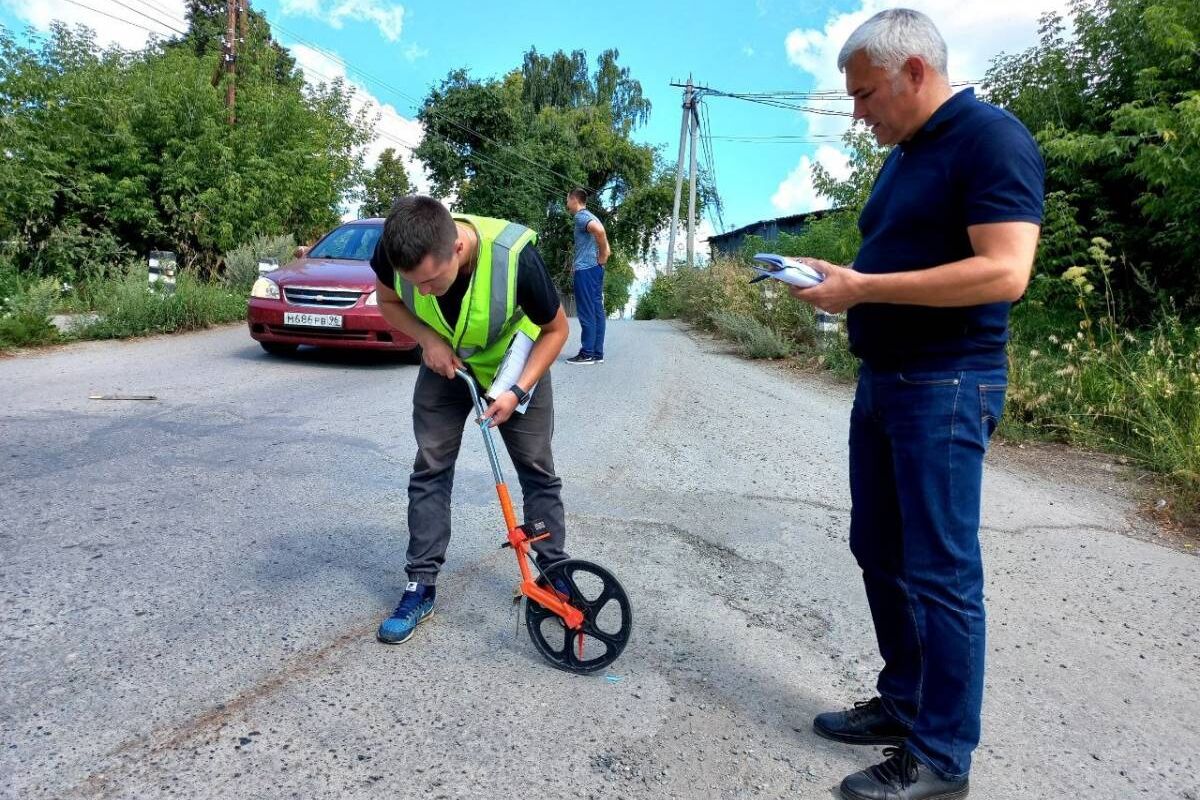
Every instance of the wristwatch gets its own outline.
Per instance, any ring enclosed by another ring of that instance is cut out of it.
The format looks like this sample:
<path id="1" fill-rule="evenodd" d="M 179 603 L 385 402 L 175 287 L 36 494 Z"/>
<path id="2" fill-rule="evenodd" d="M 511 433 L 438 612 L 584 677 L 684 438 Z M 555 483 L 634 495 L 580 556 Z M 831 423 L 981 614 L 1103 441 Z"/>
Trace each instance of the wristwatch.
<path id="1" fill-rule="evenodd" d="M 519 385 L 514 384 L 508 389 L 518 398 L 518 405 L 523 405 L 528 400 L 529 396 L 528 392 L 524 391 Z"/>

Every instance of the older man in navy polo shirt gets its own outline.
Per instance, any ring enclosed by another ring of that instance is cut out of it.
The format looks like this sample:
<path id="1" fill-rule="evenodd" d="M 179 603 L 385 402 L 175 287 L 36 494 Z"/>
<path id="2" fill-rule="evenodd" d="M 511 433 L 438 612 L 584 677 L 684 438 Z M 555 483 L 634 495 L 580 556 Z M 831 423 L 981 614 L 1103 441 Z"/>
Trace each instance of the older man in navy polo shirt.
<path id="1" fill-rule="evenodd" d="M 826 278 L 818 287 L 793 290 L 794 296 L 830 313 L 846 311 L 851 350 L 862 360 L 850 427 L 851 549 L 861 568 L 884 667 L 877 681 L 878 696 L 847 710 L 819 715 L 813 722 L 817 734 L 846 743 L 894 745 L 883 763 L 845 778 L 840 791 L 853 800 L 921 800 L 966 797 L 971 755 L 979 741 L 985 653 L 985 621 L 979 529 L 983 458 L 1004 404 L 1009 308 L 1027 287 L 1039 235 L 1043 203 L 1043 163 L 1033 138 L 1013 115 L 976 99 L 971 89 L 954 94 L 947 77 L 946 46 L 928 16 L 898 8 L 877 14 L 853 33 L 838 56 L 857 119 L 866 122 L 881 145 L 893 145 L 859 220 L 863 241 L 852 268 L 809 259 Z"/>

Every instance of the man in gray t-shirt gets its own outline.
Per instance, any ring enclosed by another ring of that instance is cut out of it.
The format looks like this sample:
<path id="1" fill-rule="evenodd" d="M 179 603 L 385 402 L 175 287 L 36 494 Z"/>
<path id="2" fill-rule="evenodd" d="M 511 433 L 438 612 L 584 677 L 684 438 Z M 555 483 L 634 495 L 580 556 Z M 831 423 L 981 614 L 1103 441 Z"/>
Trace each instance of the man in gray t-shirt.
<path id="1" fill-rule="evenodd" d="M 606 313 L 604 306 L 603 291 L 605 267 L 610 251 L 605 230 L 601 222 L 585 206 L 587 195 L 585 190 L 576 188 L 569 193 L 566 201 L 568 210 L 574 215 L 574 239 L 573 282 L 577 314 L 581 329 L 581 348 L 577 355 L 566 360 L 568 364 L 597 364 L 604 362 L 604 341 Z"/>

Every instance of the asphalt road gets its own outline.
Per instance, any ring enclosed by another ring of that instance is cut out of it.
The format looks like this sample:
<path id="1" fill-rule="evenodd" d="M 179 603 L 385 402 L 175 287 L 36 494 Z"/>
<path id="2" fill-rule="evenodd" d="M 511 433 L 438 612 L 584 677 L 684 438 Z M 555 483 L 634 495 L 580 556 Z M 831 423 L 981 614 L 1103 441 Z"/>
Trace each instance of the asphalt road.
<path id="1" fill-rule="evenodd" d="M 846 388 L 736 358 L 670 323 L 613 322 L 604 366 L 555 366 L 556 458 L 565 486 L 571 554 L 604 563 L 620 577 L 635 603 L 635 639 L 606 675 L 580 677 L 549 669 L 536 655 L 509 599 L 517 570 L 502 540 L 487 463 L 475 431 L 466 431 L 454 499 L 455 538 L 439 587 L 437 614 L 406 646 L 379 646 L 372 634 L 402 589 L 407 472 L 414 452 L 408 409 L 416 368 L 388 359 L 310 354 L 287 360 L 265 356 L 240 327 L 125 343 L 93 343 L 0 361 L 0 796 L 7 798 L 552 798 L 830 798 L 842 776 L 879 759 L 878 751 L 825 742 L 809 731 L 813 714 L 869 696 L 878 663 L 861 583 L 847 546 Z M 1127 500 L 1083 485 L 1063 485 L 998 463 L 987 473 L 983 538 L 988 577 L 989 667 L 982 743 L 972 776 L 973 798 L 1200 798 L 1200 560 L 1126 535 L 1138 523 Z M 88 395 L 115 392 L 156 394 L 155 401 L 94 401 Z"/>

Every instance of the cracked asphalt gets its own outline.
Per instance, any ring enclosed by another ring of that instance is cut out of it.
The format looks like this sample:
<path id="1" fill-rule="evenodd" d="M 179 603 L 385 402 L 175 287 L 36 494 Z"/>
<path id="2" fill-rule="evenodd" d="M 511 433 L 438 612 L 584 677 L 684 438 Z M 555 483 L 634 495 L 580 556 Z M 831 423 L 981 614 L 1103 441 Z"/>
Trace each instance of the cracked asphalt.
<path id="1" fill-rule="evenodd" d="M 402 589 L 406 477 L 414 449 L 408 408 L 416 369 L 394 359 L 311 352 L 286 360 L 265 356 L 240 327 L 123 343 L 92 343 L 0 360 L 0 742 L 0 798 L 501 798 L 831 798 L 842 776 L 880 759 L 878 751 L 826 742 L 809 731 L 813 714 L 869 697 L 878 662 L 861 582 L 847 547 L 846 435 L 850 388 L 744 360 L 670 322 L 610 322 L 606 364 L 596 367 L 555 366 L 556 462 L 564 480 L 571 555 L 605 564 L 624 582 L 634 604 L 634 639 L 607 674 L 581 678 L 541 663 L 509 598 L 518 574 L 503 540 L 488 467 L 476 432 L 466 430 L 454 498 L 454 535 L 433 618 L 403 647 L 381 647 L 372 634 Z M 1200 799 L 1200 560 L 1131 536 L 1142 526 L 1129 499 L 993 463 L 986 477 L 983 541 L 988 579 L 989 659 L 983 738 L 971 779 L 974 798 Z M 153 393 L 155 401 L 93 401 L 89 394 Z"/>

